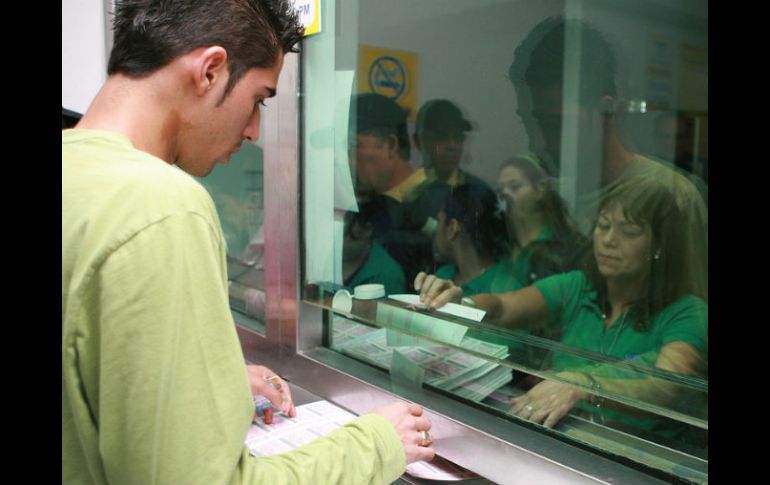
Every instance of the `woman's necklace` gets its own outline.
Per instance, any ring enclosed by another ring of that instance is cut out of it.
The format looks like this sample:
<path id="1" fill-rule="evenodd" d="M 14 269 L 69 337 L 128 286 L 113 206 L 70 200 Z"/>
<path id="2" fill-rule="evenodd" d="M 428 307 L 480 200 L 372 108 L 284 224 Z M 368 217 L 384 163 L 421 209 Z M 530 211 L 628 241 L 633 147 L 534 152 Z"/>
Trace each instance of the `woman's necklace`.
<path id="1" fill-rule="evenodd" d="M 628 312 L 627 311 L 620 315 L 620 321 L 617 325 L 612 325 L 605 330 L 605 332 L 614 326 L 617 326 L 617 330 L 607 351 L 605 353 L 604 346 L 604 338 L 602 337 L 600 341 L 600 353 L 607 355 L 611 355 L 619 336 L 623 329 L 626 321 L 626 317 Z M 602 314 L 602 315 L 606 322 L 606 314 Z"/>
<path id="2" fill-rule="evenodd" d="M 622 331 L 625 324 L 627 311 L 619 316 L 620 322 L 605 329 L 605 333 L 614 326 L 618 328 L 609 347 L 605 354 L 604 345 L 604 336 L 603 334 L 600 340 L 600 353 L 606 355 L 610 355 L 616 344 L 619 336 Z M 603 425 L 605 424 L 605 417 L 601 410 L 604 399 L 592 394 L 588 401 L 596 407 L 596 412 L 591 412 L 590 417 L 591 422 L 597 422 Z M 589 373 L 588 375 L 590 380 L 596 385 L 596 381 Z M 606 322 L 606 314 L 602 312 L 602 317 Z"/>

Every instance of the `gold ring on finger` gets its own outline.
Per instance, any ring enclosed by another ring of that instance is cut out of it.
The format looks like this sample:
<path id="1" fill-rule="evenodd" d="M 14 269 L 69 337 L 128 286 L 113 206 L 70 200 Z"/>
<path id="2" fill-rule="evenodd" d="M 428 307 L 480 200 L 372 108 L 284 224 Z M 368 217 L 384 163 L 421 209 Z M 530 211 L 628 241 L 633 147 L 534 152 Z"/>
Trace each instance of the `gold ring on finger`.
<path id="1" fill-rule="evenodd" d="M 280 381 L 280 377 L 276 375 L 272 375 L 274 376 L 264 376 L 264 380 L 272 385 L 276 390 L 280 391 L 283 387 Z"/>

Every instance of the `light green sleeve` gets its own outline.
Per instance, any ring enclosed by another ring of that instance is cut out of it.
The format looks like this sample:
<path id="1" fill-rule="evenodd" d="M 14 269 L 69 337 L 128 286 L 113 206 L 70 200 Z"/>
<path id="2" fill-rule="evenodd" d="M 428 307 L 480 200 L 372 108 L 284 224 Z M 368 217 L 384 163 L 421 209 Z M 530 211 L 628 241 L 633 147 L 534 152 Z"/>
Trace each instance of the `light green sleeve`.
<path id="1" fill-rule="evenodd" d="M 111 254 L 99 273 L 104 282 L 93 297 L 97 299 L 101 333 L 99 352 L 90 354 L 98 361 L 98 374 L 93 376 L 100 452 L 107 481 L 111 484 L 185 485 L 240 484 L 343 484 L 390 483 L 403 472 L 406 460 L 394 427 L 381 416 L 362 417 L 328 437 L 286 455 L 256 459 L 249 457 L 244 442 L 254 412 L 243 357 L 228 305 L 225 263 L 221 233 L 206 217 L 193 213 L 171 216 L 143 230 Z"/>
<path id="2" fill-rule="evenodd" d="M 391 423 L 382 416 L 370 414 L 355 419 L 342 428 L 305 446 L 284 454 L 258 458 L 250 457 L 247 450 L 243 452 L 237 475 L 231 480 L 230 485 L 243 484 L 300 485 L 308 484 L 341 485 L 375 485 L 392 483 L 405 471 L 405 456 L 399 437 Z"/>
<path id="3" fill-rule="evenodd" d="M 122 484 L 169 485 L 175 484 L 206 485 L 227 483 L 236 468 L 253 412 L 244 360 L 229 309 L 221 233 L 208 216 L 187 212 L 169 216 L 141 230 L 111 253 L 96 275 L 90 308 L 99 324 L 89 341 L 98 343 L 98 350 L 80 352 L 94 360 L 80 364 L 95 374 L 85 376 L 87 394 L 98 425 L 99 452 L 107 481 L 111 485 Z"/>

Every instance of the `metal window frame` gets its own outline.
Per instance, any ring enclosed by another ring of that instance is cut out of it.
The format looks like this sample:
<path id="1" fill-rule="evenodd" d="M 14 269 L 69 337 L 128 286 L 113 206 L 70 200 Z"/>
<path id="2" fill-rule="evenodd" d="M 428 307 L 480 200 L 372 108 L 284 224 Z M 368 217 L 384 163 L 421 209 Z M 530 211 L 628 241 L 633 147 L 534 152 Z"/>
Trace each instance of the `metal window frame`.
<path id="1" fill-rule="evenodd" d="M 499 484 L 524 484 L 667 483 L 654 476 L 664 477 L 662 473 L 647 472 L 609 459 L 536 430 L 515 424 L 427 390 L 416 393 L 407 389 L 396 389 L 383 373 L 322 347 L 323 309 L 302 302 L 300 296 L 301 204 L 301 103 L 299 86 L 301 59 L 298 54 L 288 54 L 285 59 L 278 87 L 278 95 L 264 114 L 265 255 L 266 327 L 265 336 L 250 328 L 236 325 L 246 361 L 267 365 L 298 386 L 362 415 L 396 399 L 415 400 L 424 407 L 433 424 L 433 435 L 442 438 L 433 446 L 442 456 Z"/>

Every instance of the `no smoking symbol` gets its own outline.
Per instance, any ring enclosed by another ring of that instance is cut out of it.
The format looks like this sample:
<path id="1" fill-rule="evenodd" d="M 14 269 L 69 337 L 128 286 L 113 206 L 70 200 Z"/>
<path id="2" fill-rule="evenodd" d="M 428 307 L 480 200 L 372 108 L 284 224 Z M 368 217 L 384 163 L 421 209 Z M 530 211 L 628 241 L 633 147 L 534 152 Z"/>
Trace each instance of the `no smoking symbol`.
<path id="1" fill-rule="evenodd" d="M 394 99 L 398 98 L 406 91 L 406 73 L 402 65 L 396 58 L 389 56 L 382 56 L 374 60 L 371 66 L 368 74 L 369 86 L 372 92 L 378 93 Z"/>

